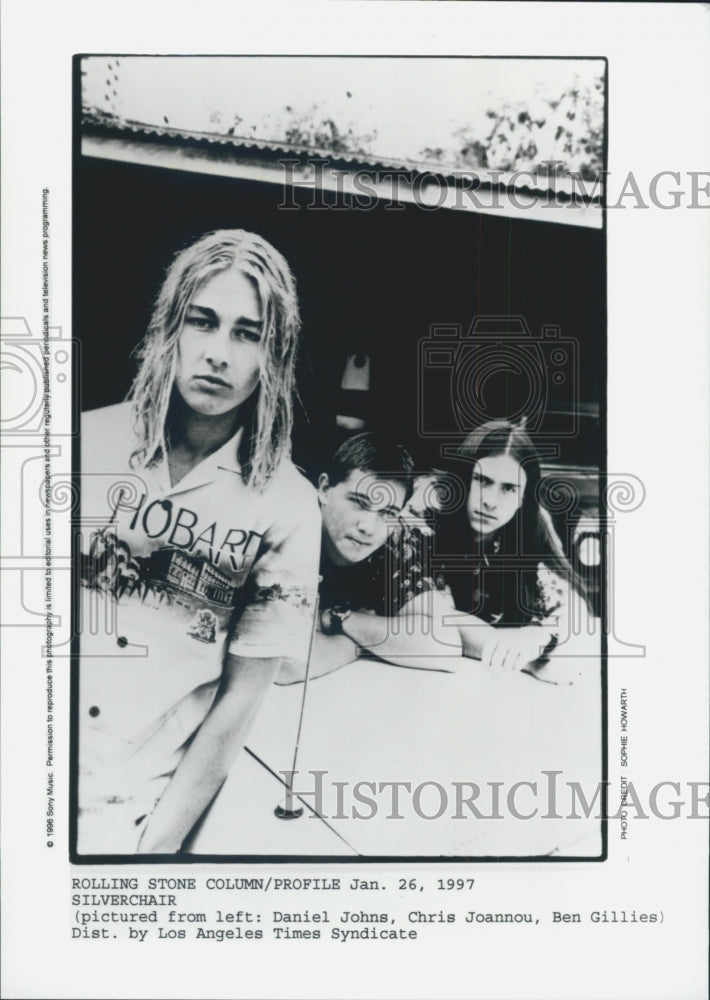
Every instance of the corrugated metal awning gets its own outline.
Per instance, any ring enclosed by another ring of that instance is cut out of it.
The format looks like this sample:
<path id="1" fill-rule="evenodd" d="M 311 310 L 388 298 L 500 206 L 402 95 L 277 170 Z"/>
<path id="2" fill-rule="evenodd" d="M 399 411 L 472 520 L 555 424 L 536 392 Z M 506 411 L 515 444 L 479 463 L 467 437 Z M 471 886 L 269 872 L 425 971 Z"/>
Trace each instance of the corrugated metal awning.
<path id="1" fill-rule="evenodd" d="M 374 201 L 417 204 L 425 210 L 443 209 L 489 213 L 552 223 L 602 228 L 601 187 L 570 176 L 549 176 L 531 171 L 453 170 L 438 163 L 380 158 L 361 153 L 342 153 L 327 149 L 242 136 L 191 131 L 130 121 L 92 109 L 84 113 L 81 150 L 83 155 L 124 162 L 250 180 L 288 187 L 311 188 L 315 200 L 326 191 L 354 197 L 361 208 Z"/>

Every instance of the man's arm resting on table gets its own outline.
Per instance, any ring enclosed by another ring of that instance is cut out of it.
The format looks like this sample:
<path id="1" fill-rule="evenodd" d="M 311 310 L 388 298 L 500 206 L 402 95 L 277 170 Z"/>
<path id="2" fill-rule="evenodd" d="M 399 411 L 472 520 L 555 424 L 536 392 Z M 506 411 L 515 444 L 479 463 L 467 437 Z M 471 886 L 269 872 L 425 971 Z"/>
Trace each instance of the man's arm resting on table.
<path id="1" fill-rule="evenodd" d="M 334 671 L 357 659 L 359 654 L 359 647 L 353 640 L 344 635 L 326 635 L 319 630 L 314 633 L 310 662 L 309 679 L 314 679 Z M 281 686 L 305 681 L 306 666 L 304 662 L 285 659 L 276 679 L 275 683 Z"/>
<path id="2" fill-rule="evenodd" d="M 485 667 L 521 671 L 541 681 L 552 684 L 570 684 L 594 675 L 595 657 L 587 655 L 583 656 L 576 652 L 566 656 L 555 649 L 551 631 L 541 626 L 534 625 L 517 628 L 495 628 L 472 615 L 462 614 L 457 617 L 462 639 L 464 656 L 481 660 Z"/>
<path id="3" fill-rule="evenodd" d="M 421 669 L 451 672 L 456 670 L 450 658 L 461 658 L 462 644 L 457 626 L 447 624 L 445 620 L 453 610 L 448 601 L 435 591 L 428 591 L 411 600 L 401 608 L 397 616 L 389 617 L 362 612 L 354 612 L 343 621 L 343 632 L 362 648 L 393 664 Z M 448 658 L 449 662 L 444 663 L 444 658 Z"/>
<path id="4" fill-rule="evenodd" d="M 495 634 L 495 630 L 492 626 L 475 616 L 467 613 L 452 610 L 447 617 L 447 623 L 458 627 L 462 648 L 462 656 L 469 658 L 480 659 L 485 646 Z"/>
<path id="5" fill-rule="evenodd" d="M 450 661 L 443 667 L 441 657 L 461 657 L 461 643 L 457 628 L 443 624 L 443 617 L 454 610 L 443 598 L 431 591 L 409 601 L 396 617 L 380 616 L 370 612 L 353 612 L 343 621 L 343 634 L 327 635 L 320 630 L 315 633 L 309 675 L 311 679 L 330 673 L 357 659 L 362 648 L 393 664 L 432 670 L 454 672 Z M 286 660 L 275 683 L 281 685 L 302 682 L 305 677 L 305 666 L 300 663 Z M 326 608 L 324 615 L 329 616 Z"/>
<path id="6" fill-rule="evenodd" d="M 457 612 L 450 620 L 457 624 L 460 632 L 464 656 L 481 660 L 486 667 L 505 668 L 512 670 L 528 670 L 536 676 L 543 676 L 540 672 L 542 665 L 539 659 L 545 648 L 551 644 L 551 631 L 536 625 L 517 628 L 503 627 L 494 627 L 473 615 Z"/>
<path id="7" fill-rule="evenodd" d="M 184 840 L 222 785 L 237 754 L 244 745 L 254 720 L 281 664 L 281 658 L 258 659 L 228 655 L 223 671 L 221 683 L 213 705 L 185 754 L 149 819 L 138 848 L 138 853 L 177 853 Z"/>

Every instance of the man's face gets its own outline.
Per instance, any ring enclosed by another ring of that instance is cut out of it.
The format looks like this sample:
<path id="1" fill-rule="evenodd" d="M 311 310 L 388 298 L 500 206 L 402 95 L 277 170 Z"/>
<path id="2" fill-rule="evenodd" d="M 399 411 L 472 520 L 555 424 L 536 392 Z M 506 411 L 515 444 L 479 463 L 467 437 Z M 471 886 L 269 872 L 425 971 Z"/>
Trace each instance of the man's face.
<path id="1" fill-rule="evenodd" d="M 326 474 L 321 475 L 319 481 L 319 498 L 321 505 L 326 550 L 334 565 L 343 566 L 357 564 L 369 556 L 384 544 L 396 518 L 405 503 L 406 491 L 403 485 L 393 480 L 378 478 L 375 474 L 354 469 L 343 482 L 331 487 Z"/>
<path id="2" fill-rule="evenodd" d="M 511 521 L 522 505 L 527 481 L 526 473 L 515 459 L 508 455 L 503 454 L 481 458 L 473 467 L 471 485 L 467 505 L 468 518 L 474 533 L 484 536 L 493 534 Z"/>
<path id="3" fill-rule="evenodd" d="M 217 417 L 238 409 L 251 395 L 259 384 L 262 329 L 262 309 L 254 282 L 235 267 L 230 267 L 208 279 L 199 286 L 188 305 L 178 342 L 177 388 L 187 406 L 197 413 L 209 417 Z"/>

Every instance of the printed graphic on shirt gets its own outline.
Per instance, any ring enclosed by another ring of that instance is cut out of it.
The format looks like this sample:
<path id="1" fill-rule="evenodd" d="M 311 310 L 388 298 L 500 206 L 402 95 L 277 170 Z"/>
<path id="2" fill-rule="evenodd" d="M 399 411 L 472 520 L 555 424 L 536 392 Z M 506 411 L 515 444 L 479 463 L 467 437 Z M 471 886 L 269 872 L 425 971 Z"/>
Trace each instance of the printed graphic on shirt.
<path id="1" fill-rule="evenodd" d="M 203 642 L 211 643 L 216 642 L 216 632 L 218 621 L 214 613 L 207 609 L 203 609 L 196 614 L 187 634 L 191 637 Z"/>
<path id="2" fill-rule="evenodd" d="M 212 619 L 216 630 L 219 613 L 227 611 L 233 606 L 237 589 L 234 580 L 219 570 L 203 555 L 195 556 L 174 547 L 162 546 L 146 556 L 133 555 L 128 544 L 117 537 L 115 531 L 109 527 L 95 532 L 91 535 L 89 555 L 82 555 L 81 579 L 86 586 L 103 591 L 118 601 L 133 598 L 145 605 L 155 607 L 178 606 L 191 613 L 207 605 L 213 608 Z M 203 637 L 207 633 L 205 617 L 198 630 Z"/>
<path id="3" fill-rule="evenodd" d="M 117 601 L 139 601 L 141 605 L 158 609 L 169 608 L 187 621 L 185 634 L 199 642 L 214 643 L 218 641 L 218 630 L 226 628 L 239 592 L 244 602 L 252 604 L 266 604 L 280 601 L 305 611 L 313 606 L 313 596 L 307 588 L 296 583 L 289 585 L 275 580 L 267 585 L 249 580 L 244 587 L 239 587 L 239 578 L 226 575 L 204 555 L 192 555 L 187 551 L 170 546 L 161 546 L 145 556 L 133 555 L 129 545 L 117 536 L 110 525 L 91 534 L 89 553 L 81 556 L 81 583 L 86 587 L 101 591 Z"/>
<path id="4" fill-rule="evenodd" d="M 224 527 L 220 528 L 217 521 L 209 522 L 190 507 L 179 506 L 167 497 L 146 503 L 149 494 L 143 493 L 134 504 L 129 502 L 126 490 L 120 492 L 110 520 L 113 524 L 120 515 L 125 519 L 132 513 L 132 517 L 126 528 L 132 532 L 142 532 L 150 542 L 159 542 L 168 547 L 182 549 L 191 553 L 205 555 L 215 567 L 234 573 L 240 573 L 253 558 L 263 535 L 253 530 L 231 527 L 225 531 Z"/>

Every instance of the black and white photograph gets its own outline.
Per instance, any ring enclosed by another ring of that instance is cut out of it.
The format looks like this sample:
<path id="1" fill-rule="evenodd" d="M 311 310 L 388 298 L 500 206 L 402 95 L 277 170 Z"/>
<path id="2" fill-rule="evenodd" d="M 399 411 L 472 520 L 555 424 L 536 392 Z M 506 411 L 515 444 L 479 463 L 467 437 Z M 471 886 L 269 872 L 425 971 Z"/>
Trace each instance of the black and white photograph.
<path id="1" fill-rule="evenodd" d="M 74 330 L 81 347 L 80 499 L 74 749 L 77 858 L 176 855 L 180 858 L 602 858 L 602 649 L 606 315 L 603 190 L 606 65 L 602 59 L 158 57 L 111 55 L 76 57 L 77 110 L 74 176 Z"/>

